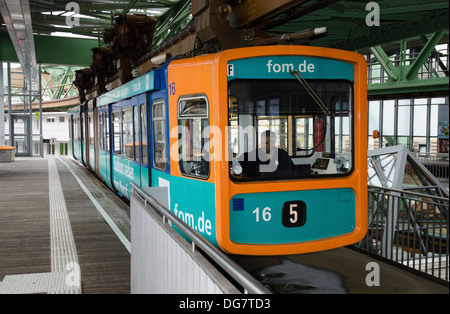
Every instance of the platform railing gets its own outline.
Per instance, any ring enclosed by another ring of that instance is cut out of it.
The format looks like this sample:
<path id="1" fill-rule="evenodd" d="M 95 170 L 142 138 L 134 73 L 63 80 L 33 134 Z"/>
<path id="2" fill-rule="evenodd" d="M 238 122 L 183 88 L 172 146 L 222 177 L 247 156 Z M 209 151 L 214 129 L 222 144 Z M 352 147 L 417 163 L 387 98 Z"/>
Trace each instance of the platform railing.
<path id="1" fill-rule="evenodd" d="M 443 186 L 449 189 L 449 153 L 441 153 L 419 152 L 414 152 L 415 157 L 430 171 Z"/>
<path id="2" fill-rule="evenodd" d="M 372 253 L 448 282 L 449 278 L 448 219 L 449 199 L 441 197 L 394 189 L 369 186 L 369 222 L 368 231 L 364 239 L 355 246 Z"/>
<path id="3" fill-rule="evenodd" d="M 236 283 L 244 289 L 243 293 L 256 294 L 271 294 L 272 292 L 266 288 L 263 284 L 258 281 L 241 267 L 228 257 L 225 253 L 214 246 L 202 236 L 179 218 L 167 208 L 154 198 L 133 183 L 131 183 L 132 193 L 138 195 L 145 203 L 146 210 L 152 210 L 163 217 L 163 221 L 168 227 L 170 223 L 175 226 L 186 236 L 190 239 L 191 243 L 192 251 L 199 249 L 202 253 L 206 255 L 211 259 L 225 272 L 236 281 Z"/>

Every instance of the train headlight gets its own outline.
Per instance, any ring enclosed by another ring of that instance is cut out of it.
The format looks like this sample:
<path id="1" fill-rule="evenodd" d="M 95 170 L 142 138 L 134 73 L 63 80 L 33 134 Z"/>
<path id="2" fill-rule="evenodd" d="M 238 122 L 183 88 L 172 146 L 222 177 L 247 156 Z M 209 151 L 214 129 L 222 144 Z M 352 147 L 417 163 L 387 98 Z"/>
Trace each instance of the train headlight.
<path id="1" fill-rule="evenodd" d="M 233 167 L 233 171 L 235 175 L 240 175 L 242 172 L 242 167 L 239 165 L 237 165 Z"/>
<path id="2" fill-rule="evenodd" d="M 237 158 L 233 158 L 232 163 L 232 171 L 234 175 L 239 175 L 241 174 L 243 170 L 240 164 L 236 159 Z"/>

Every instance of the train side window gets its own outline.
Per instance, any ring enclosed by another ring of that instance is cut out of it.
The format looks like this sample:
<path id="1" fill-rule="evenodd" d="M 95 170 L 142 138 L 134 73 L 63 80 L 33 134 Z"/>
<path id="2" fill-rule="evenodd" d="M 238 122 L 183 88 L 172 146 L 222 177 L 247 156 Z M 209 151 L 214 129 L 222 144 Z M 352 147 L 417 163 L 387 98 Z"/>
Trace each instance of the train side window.
<path id="1" fill-rule="evenodd" d="M 81 131 L 81 118 L 77 118 L 76 123 L 77 137 L 76 137 L 79 143 L 80 141 L 81 143 L 82 138 Z"/>
<path id="2" fill-rule="evenodd" d="M 124 108 L 122 112 L 122 128 L 123 142 L 123 146 L 122 150 L 124 154 L 124 157 L 128 159 L 133 159 L 133 142 L 132 115 L 132 111 L 131 107 L 127 107 L 129 108 Z"/>
<path id="3" fill-rule="evenodd" d="M 120 111 L 115 109 L 112 113 L 112 117 L 113 139 L 113 150 L 114 154 L 119 155 L 121 155 L 121 142 L 120 121 Z"/>
<path id="4" fill-rule="evenodd" d="M 192 97 L 180 98 L 178 105 L 179 146 L 179 163 L 180 171 L 183 175 L 195 177 L 206 178 L 209 176 L 210 167 L 209 146 L 209 123 L 208 102 L 205 96 Z"/>
<path id="5" fill-rule="evenodd" d="M 105 149 L 108 153 L 110 150 L 110 145 L 109 128 L 109 115 L 107 111 L 104 116 L 105 118 Z"/>
<path id="6" fill-rule="evenodd" d="M 74 121 L 72 117 L 73 116 L 69 116 L 69 137 L 70 139 L 74 139 Z"/>
<path id="7" fill-rule="evenodd" d="M 139 149 L 140 145 L 139 140 L 139 117 L 138 108 L 137 106 L 133 106 L 133 124 L 134 152 L 134 161 L 139 162 Z"/>
<path id="8" fill-rule="evenodd" d="M 167 163 L 166 144 L 166 130 L 165 109 L 165 105 L 163 100 L 156 100 L 153 104 L 153 139 L 154 143 L 153 147 L 154 161 L 154 167 L 161 170 L 165 171 Z"/>
<path id="9" fill-rule="evenodd" d="M 80 117 L 80 141 L 86 144 L 85 141 L 86 141 L 85 136 L 85 122 L 84 113 L 82 113 Z"/>
<path id="10" fill-rule="evenodd" d="M 142 148 L 141 152 L 142 156 L 142 165 L 147 165 L 147 128 L 146 109 L 145 105 L 144 103 L 140 105 L 140 109 L 141 129 L 141 142 Z"/>
<path id="11" fill-rule="evenodd" d="M 75 118 L 77 119 L 74 119 L 74 134 L 73 138 L 78 141 L 80 141 L 79 128 L 79 118 Z"/>
<path id="12" fill-rule="evenodd" d="M 89 134 L 89 145 L 94 145 L 94 126 L 93 115 L 94 114 L 90 113 L 88 115 Z"/>
<path id="13" fill-rule="evenodd" d="M 98 124 L 99 136 L 98 134 L 99 140 L 99 148 L 100 150 L 104 150 L 104 114 L 102 111 L 98 116 Z"/>

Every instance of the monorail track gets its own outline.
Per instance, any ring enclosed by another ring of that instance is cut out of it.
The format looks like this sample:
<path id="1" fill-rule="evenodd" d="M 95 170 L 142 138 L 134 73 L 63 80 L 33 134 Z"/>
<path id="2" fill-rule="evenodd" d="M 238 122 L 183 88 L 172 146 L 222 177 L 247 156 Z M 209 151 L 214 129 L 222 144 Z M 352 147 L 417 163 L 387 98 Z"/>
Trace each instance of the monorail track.
<path id="1" fill-rule="evenodd" d="M 281 256 L 232 256 L 232 259 L 257 278 L 273 292 L 283 294 L 424 294 L 449 294 L 448 285 L 436 281 L 400 265 L 385 261 L 368 255 L 349 247 L 343 247 L 335 249 L 319 252 L 304 254 Z"/>

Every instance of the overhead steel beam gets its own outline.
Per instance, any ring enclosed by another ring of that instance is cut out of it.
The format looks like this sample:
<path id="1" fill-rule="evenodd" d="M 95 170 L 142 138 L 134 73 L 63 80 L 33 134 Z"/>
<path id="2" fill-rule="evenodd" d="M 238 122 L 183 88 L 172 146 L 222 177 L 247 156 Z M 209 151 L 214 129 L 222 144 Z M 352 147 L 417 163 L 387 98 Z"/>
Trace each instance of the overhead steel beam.
<path id="1" fill-rule="evenodd" d="M 446 63 L 445 65 L 441 58 L 441 54 L 440 52 L 436 50 L 436 47 L 433 51 L 433 53 L 435 53 L 437 57 L 437 61 L 440 67 L 444 72 L 447 77 L 449 77 L 449 73 Z M 428 41 L 427 37 L 424 35 L 421 36 L 422 41 L 426 44 Z"/>
<path id="2" fill-rule="evenodd" d="M 420 94 L 427 94 L 432 93 L 436 95 L 448 95 L 449 80 L 448 76 L 444 78 L 438 78 L 418 80 L 408 81 L 401 81 L 394 83 L 390 82 L 386 83 L 368 84 L 368 96 L 372 98 L 380 96 L 393 95 Z"/>
<path id="3" fill-rule="evenodd" d="M 28 81 L 31 90 L 36 90 L 38 86 L 37 77 L 37 69 L 35 52 L 35 48 L 30 10 L 29 0 L 22 0 L 19 2 L 15 0 L 0 0 L 0 11 L 7 28 L 10 37 L 23 71 Z"/>
<path id="4" fill-rule="evenodd" d="M 176 3 L 174 3 L 172 7 L 159 17 L 159 21 L 157 25 L 153 36 L 153 40 L 152 47 L 155 48 L 176 33 L 191 20 L 191 0 L 181 0 Z"/>
<path id="5" fill-rule="evenodd" d="M 406 75 L 406 79 L 410 80 L 414 78 L 424 63 L 429 57 L 432 52 L 441 39 L 445 34 L 448 30 L 444 30 L 434 34 L 431 38 L 425 45 L 416 59 L 414 63 L 409 70 Z"/>
<path id="6" fill-rule="evenodd" d="M 425 46 L 421 48 L 420 53 L 416 56 L 408 50 L 408 41 L 403 39 L 400 43 L 400 49 L 393 55 L 388 56 L 381 46 L 371 47 L 370 51 L 376 58 L 379 64 L 388 75 L 388 79 L 383 82 L 368 85 L 368 93 L 369 97 L 385 95 L 416 94 L 432 93 L 441 94 L 448 94 L 448 88 L 449 80 L 447 67 L 441 62 L 437 62 L 440 58 L 438 53 L 431 55 L 440 41 L 447 31 L 443 30 L 431 35 L 429 40 L 426 36 L 422 36 L 426 42 Z M 435 68 L 429 68 L 428 64 L 431 64 L 430 60 L 435 60 L 431 63 L 439 65 L 441 69 Z M 394 64 L 392 59 L 396 60 Z"/>
<path id="7" fill-rule="evenodd" d="M 386 26 L 376 27 L 371 27 L 370 32 L 368 36 L 358 37 L 349 36 L 348 40 L 344 40 L 341 38 L 340 40 L 330 44 L 329 47 L 351 50 L 358 50 L 378 45 L 382 45 L 407 39 L 415 38 L 423 35 L 441 31 L 444 30 L 448 30 L 449 12 L 448 10 L 444 10 L 436 12 L 426 13 L 425 11 L 420 21 L 411 21 L 395 23 L 380 22 Z M 333 27 L 329 27 L 330 31 Z"/>
<path id="8" fill-rule="evenodd" d="M 125 15 L 133 8 L 138 0 L 133 0 L 129 1 L 128 5 L 122 10 L 122 14 Z"/>
<path id="9" fill-rule="evenodd" d="M 392 62 L 389 58 L 384 51 L 381 46 L 377 46 L 375 47 L 371 47 L 370 50 L 375 56 L 378 60 L 383 68 L 392 80 L 397 81 L 398 79 L 397 75 L 395 74 L 396 70 L 395 67 Z"/>

